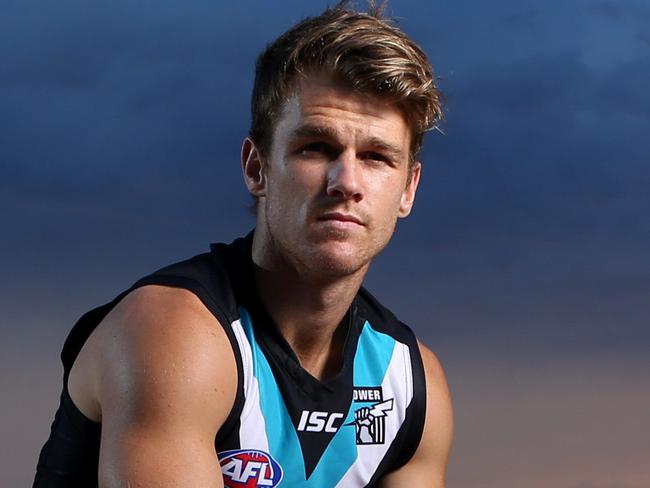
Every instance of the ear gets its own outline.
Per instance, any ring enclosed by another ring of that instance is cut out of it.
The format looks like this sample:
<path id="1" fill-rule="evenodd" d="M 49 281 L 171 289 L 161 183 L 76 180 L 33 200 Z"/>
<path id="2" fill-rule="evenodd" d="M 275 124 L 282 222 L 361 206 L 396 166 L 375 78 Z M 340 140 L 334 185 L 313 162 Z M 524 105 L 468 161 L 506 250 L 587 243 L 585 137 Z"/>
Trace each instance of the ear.
<path id="1" fill-rule="evenodd" d="M 265 167 L 260 152 L 255 143 L 250 137 L 246 137 L 242 144 L 241 155 L 241 162 L 245 183 L 249 191 L 253 196 L 258 197 L 265 196 L 266 179 L 265 174 Z"/>
<path id="2" fill-rule="evenodd" d="M 414 203 L 417 188 L 419 183 L 421 172 L 421 164 L 419 161 L 414 163 L 412 168 L 409 171 L 409 180 L 402 194 L 398 213 L 398 217 L 402 218 L 407 217 L 410 213 Z"/>

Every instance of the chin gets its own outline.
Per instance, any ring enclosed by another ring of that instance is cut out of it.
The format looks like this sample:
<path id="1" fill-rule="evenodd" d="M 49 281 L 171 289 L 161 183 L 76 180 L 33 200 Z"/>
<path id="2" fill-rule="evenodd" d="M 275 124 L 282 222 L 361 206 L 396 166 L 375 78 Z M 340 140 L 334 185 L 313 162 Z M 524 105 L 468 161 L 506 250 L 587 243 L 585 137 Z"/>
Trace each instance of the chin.
<path id="1" fill-rule="evenodd" d="M 339 278 L 355 274 L 362 270 L 365 272 L 372 259 L 371 253 L 366 249 L 358 249 L 351 246 L 338 245 L 339 246 L 326 246 L 318 249 L 314 249 L 308 258 L 307 266 L 314 277 L 333 278 Z"/>

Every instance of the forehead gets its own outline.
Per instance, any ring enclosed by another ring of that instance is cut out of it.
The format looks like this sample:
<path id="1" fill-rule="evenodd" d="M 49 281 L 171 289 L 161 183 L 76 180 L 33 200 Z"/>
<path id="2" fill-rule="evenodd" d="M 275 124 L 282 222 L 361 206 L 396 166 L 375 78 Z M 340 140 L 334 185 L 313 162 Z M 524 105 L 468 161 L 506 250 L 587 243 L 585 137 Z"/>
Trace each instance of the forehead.
<path id="1" fill-rule="evenodd" d="M 323 126 L 344 136 L 367 137 L 383 139 L 392 145 L 402 147 L 407 153 L 410 141 L 410 131 L 409 126 L 401 110 L 394 104 L 374 96 L 357 92 L 325 76 L 309 76 L 296 81 L 294 89 L 284 103 L 274 131 L 279 135 L 290 132 L 303 125 Z"/>

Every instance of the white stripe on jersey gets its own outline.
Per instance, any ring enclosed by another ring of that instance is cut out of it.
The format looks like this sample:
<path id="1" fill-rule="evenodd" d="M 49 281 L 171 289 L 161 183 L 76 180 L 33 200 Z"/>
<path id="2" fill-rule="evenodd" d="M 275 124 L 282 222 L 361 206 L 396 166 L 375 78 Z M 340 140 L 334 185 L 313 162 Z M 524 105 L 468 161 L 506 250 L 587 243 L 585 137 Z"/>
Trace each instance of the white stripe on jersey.
<path id="1" fill-rule="evenodd" d="M 255 449 L 269 452 L 268 439 L 266 435 L 265 419 L 261 411 L 258 381 L 254 374 L 254 366 L 252 349 L 244 330 L 239 319 L 231 324 L 231 326 L 237 340 L 243 367 L 244 385 L 244 396 L 245 400 L 240 417 L 240 426 L 239 433 L 240 449 Z"/>
<path id="2" fill-rule="evenodd" d="M 358 457 L 335 487 L 339 488 L 360 487 L 368 483 L 376 471 L 396 436 L 399 429 L 405 421 L 406 411 L 413 397 L 413 382 L 410 353 L 408 346 L 396 341 L 391 359 L 382 383 L 383 400 L 394 399 L 393 410 L 387 413 L 385 420 L 385 438 L 387 442 L 380 444 L 356 445 Z"/>

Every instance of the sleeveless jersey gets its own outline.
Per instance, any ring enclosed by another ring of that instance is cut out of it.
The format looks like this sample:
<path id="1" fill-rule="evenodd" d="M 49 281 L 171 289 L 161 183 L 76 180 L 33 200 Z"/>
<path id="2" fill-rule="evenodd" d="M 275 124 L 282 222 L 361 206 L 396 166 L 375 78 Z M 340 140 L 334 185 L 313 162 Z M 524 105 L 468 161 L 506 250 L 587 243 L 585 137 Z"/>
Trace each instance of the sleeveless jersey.
<path id="1" fill-rule="evenodd" d="M 425 416 L 425 378 L 417 342 L 411 330 L 361 287 L 340 326 L 346 334 L 341 370 L 334 376 L 320 382 L 302 368 L 294 352 L 278 331 L 262 305 L 254 287 L 251 255 L 252 233 L 229 244 L 213 244 L 209 252 L 164 268 L 140 280 L 110 302 L 83 315 L 74 326 L 65 342 L 61 356 L 64 368 L 63 390 L 50 435 L 40 454 L 34 487 L 96 487 L 101 425 L 86 418 L 72 402 L 67 389 L 67 379 L 74 360 L 91 332 L 122 298 L 138 287 L 152 284 L 184 288 L 194 293 L 224 328 L 235 354 L 238 373 L 238 387 L 233 409 L 216 436 L 215 443 L 225 488 L 311 487 L 316 488 L 373 486 L 383 475 L 404 465 L 412 456 L 420 442 Z"/>

